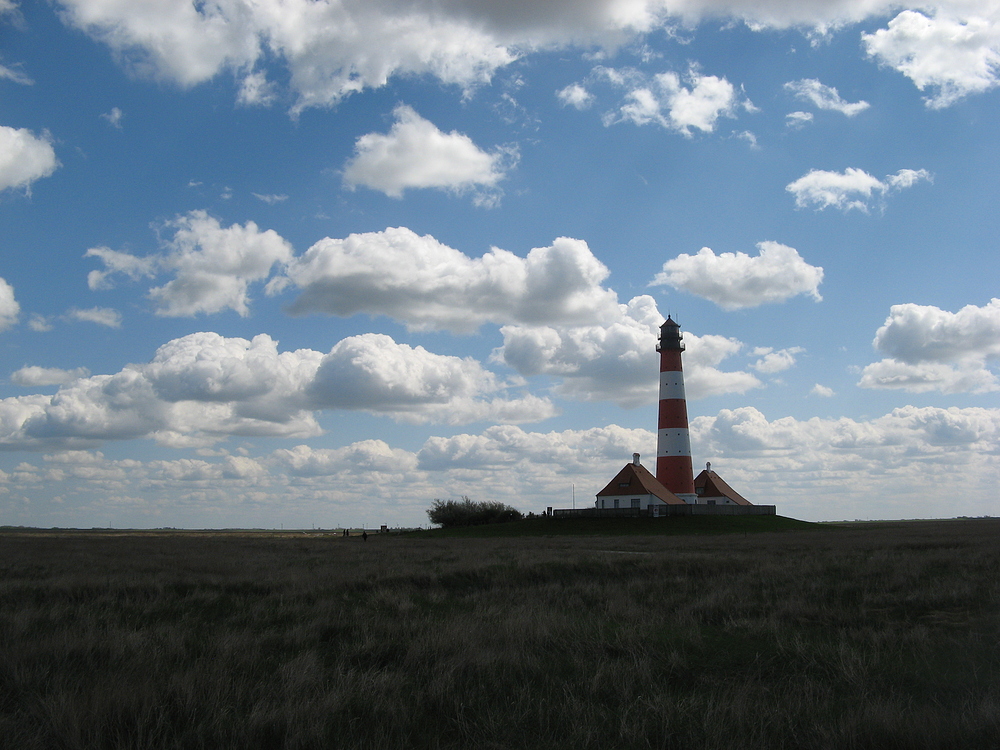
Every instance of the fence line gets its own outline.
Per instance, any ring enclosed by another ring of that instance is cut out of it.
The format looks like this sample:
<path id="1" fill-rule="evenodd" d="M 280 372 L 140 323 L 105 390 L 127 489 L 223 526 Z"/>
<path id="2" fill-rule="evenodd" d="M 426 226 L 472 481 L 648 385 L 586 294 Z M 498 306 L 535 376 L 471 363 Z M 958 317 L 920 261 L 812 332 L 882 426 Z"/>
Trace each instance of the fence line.
<path id="1" fill-rule="evenodd" d="M 609 508 L 551 509 L 551 517 L 559 519 L 571 518 L 640 517 L 657 517 L 703 515 L 776 515 L 776 506 L 770 505 L 723 505 L 688 504 L 684 505 L 663 505 L 655 507 L 655 516 L 653 507 L 641 508 Z"/>

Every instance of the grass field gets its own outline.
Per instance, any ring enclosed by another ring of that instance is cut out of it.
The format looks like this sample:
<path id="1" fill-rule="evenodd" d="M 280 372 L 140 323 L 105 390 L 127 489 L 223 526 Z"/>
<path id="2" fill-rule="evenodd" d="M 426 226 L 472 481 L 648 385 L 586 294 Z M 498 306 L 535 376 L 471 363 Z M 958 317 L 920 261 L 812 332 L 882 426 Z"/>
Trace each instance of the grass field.
<path id="1" fill-rule="evenodd" d="M 432 532 L 350 539 L 316 533 L 0 531 L 0 747 L 19 748 L 975 748 L 997 747 L 1000 723 L 1000 521 L 988 519 L 828 526 L 773 521 L 787 531 L 765 531 L 756 517 L 689 526 L 617 527 L 595 520 L 576 534 L 540 519 L 477 538 Z"/>

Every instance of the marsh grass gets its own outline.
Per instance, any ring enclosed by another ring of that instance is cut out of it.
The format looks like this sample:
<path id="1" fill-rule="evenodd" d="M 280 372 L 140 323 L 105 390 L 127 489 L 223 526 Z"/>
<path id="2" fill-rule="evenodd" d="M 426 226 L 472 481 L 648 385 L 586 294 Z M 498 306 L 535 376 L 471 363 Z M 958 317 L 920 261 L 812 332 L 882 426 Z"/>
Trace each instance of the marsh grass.
<path id="1" fill-rule="evenodd" d="M 563 536 L 483 539 L 377 536 L 368 541 L 309 535 L 60 532 L 0 533 L 0 744 L 13 748 L 643 748 L 992 748 L 1000 734 L 1000 522 L 979 520 L 859 526 L 834 530 L 713 536 Z"/>

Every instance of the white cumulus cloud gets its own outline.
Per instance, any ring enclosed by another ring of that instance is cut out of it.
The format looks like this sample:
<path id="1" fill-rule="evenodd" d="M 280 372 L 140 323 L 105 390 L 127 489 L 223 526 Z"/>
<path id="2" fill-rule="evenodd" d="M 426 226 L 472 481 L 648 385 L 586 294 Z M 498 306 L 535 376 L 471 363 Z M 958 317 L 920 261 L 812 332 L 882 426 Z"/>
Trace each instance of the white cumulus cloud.
<path id="1" fill-rule="evenodd" d="M 123 274 L 134 280 L 167 271 L 174 277 L 164 285 L 150 289 L 149 295 L 155 304 L 157 315 L 174 317 L 219 312 L 230 308 L 242 316 L 249 315 L 249 285 L 270 276 L 273 266 L 286 264 L 292 257 L 292 247 L 273 230 L 261 231 L 253 221 L 224 228 L 218 220 L 203 211 L 192 211 L 166 224 L 166 229 L 173 232 L 164 253 L 141 257 L 103 247 L 89 249 L 85 256 L 99 258 L 105 266 L 104 270 L 90 271 L 87 282 L 92 290 L 110 287 L 110 277 L 115 274 Z"/>
<path id="2" fill-rule="evenodd" d="M 390 228 L 380 232 L 349 235 L 346 239 L 323 239 L 288 265 L 287 277 L 271 287 L 279 290 L 289 281 L 302 290 L 290 309 L 295 315 L 320 312 L 344 316 L 360 313 L 391 316 L 414 328 L 472 332 L 484 323 L 577 321 L 596 322 L 614 313 L 617 300 L 614 292 L 601 286 L 609 271 L 580 239 L 558 238 L 548 247 L 532 249 L 525 258 L 495 247 L 480 258 L 471 258 L 429 236 L 420 236 L 406 228 Z"/>
<path id="3" fill-rule="evenodd" d="M 110 288 L 117 275 L 136 280 L 171 273 L 175 278 L 149 291 L 158 315 L 178 316 L 234 310 L 244 316 L 250 311 L 249 285 L 267 279 L 276 267 L 284 272 L 271 278 L 265 289 L 272 296 L 295 286 L 301 292 L 289 309 L 294 314 L 322 313 L 349 316 L 360 312 L 393 317 L 414 329 L 441 329 L 470 333 L 486 322 L 505 323 L 599 322 L 615 315 L 617 300 L 614 291 L 601 285 L 610 273 L 581 239 L 557 238 L 550 246 L 531 249 L 525 258 L 495 247 L 479 258 L 470 257 L 428 236 L 420 236 L 404 227 L 351 235 L 343 239 L 324 238 L 296 258 L 289 244 L 272 230 L 262 231 L 252 222 L 225 228 L 203 211 L 193 211 L 165 225 L 174 232 L 163 252 L 141 257 L 103 247 L 90 248 L 85 256 L 98 258 L 105 268 L 88 273 L 88 284 L 93 291 Z"/>
<path id="4" fill-rule="evenodd" d="M 75 308 L 68 310 L 65 317 L 70 320 L 82 322 L 87 322 L 112 328 L 121 328 L 122 316 L 118 311 L 111 308 L 94 307 L 85 309 Z"/>
<path id="5" fill-rule="evenodd" d="M 913 392 L 939 391 L 945 393 L 971 392 L 978 393 L 1000 390 L 1000 379 L 987 367 L 987 362 L 1000 356 L 1000 299 L 994 299 L 982 307 L 969 305 L 954 313 L 936 307 L 910 303 L 891 306 L 889 317 L 876 333 L 873 346 L 887 358 L 864 367 L 859 386 L 878 389 L 901 389 Z"/>
<path id="6" fill-rule="evenodd" d="M 924 100 L 929 108 L 944 108 L 971 94 L 979 93 L 995 88 L 1000 80 L 1000 10 L 995 3 L 954 3 L 938 2 L 921 9 L 903 10 L 884 27 L 862 37 L 867 53 L 881 63 L 897 70 L 912 80 L 919 90 L 933 92 Z"/>
<path id="7" fill-rule="evenodd" d="M 11 373 L 11 382 L 22 387 L 35 387 L 65 384 L 77 379 L 87 377 L 90 373 L 87 368 L 81 367 L 68 370 L 57 368 L 48 368 L 37 366 L 25 366 Z"/>
<path id="8" fill-rule="evenodd" d="M 795 365 L 797 355 L 805 351 L 802 347 L 792 347 L 778 350 L 768 347 L 759 347 L 752 350 L 752 355 L 760 357 L 751 367 L 758 372 L 765 374 L 775 374 L 789 369 Z"/>
<path id="9" fill-rule="evenodd" d="M 786 125 L 791 128 L 798 129 L 803 127 L 814 119 L 814 117 L 812 113 L 800 111 L 796 111 L 786 115 Z"/>
<path id="10" fill-rule="evenodd" d="M 280 204 L 288 200 L 288 195 L 284 194 L 266 194 L 252 193 L 255 198 L 269 205 L 273 205 Z"/>
<path id="11" fill-rule="evenodd" d="M 757 137 L 753 132 L 745 130 L 743 131 L 735 132 L 733 133 L 734 137 L 744 141 L 748 144 L 750 148 L 756 150 L 760 148 Z"/>
<path id="12" fill-rule="evenodd" d="M 557 379 L 556 392 L 564 397 L 585 401 L 612 401 L 627 407 L 655 402 L 658 392 L 658 370 L 655 349 L 658 332 L 663 319 L 651 297 L 643 295 L 632 299 L 627 305 L 620 305 L 617 318 L 607 324 L 595 326 L 505 326 L 500 329 L 505 343 L 494 354 L 494 358 L 511 366 L 524 376 L 547 375 Z M 723 371 L 718 367 L 726 358 L 740 351 L 742 344 L 736 340 L 715 335 L 698 336 L 685 332 L 685 385 L 688 398 L 694 399 L 726 393 L 743 393 L 762 384 L 754 375 L 744 371 Z"/>
<path id="13" fill-rule="evenodd" d="M 818 301 L 822 300 L 818 288 L 823 278 L 823 268 L 807 264 L 795 249 L 773 241 L 765 241 L 757 244 L 759 255 L 751 256 L 741 252 L 716 254 L 709 248 L 702 248 L 696 255 L 682 254 L 664 263 L 663 270 L 652 280 L 651 285 L 668 285 L 708 299 L 727 310 L 732 310 L 785 301 L 800 294 L 808 294 Z"/>
<path id="14" fill-rule="evenodd" d="M 734 117 L 740 107 L 749 108 L 753 107 L 727 79 L 699 73 L 698 68 L 691 68 L 685 76 L 669 71 L 649 77 L 639 71 L 599 68 L 593 73 L 627 90 L 625 101 L 617 112 L 605 116 L 605 123 L 631 122 L 639 126 L 652 123 L 691 137 L 693 128 L 706 133 L 713 132 L 719 117 Z"/>
<path id="15" fill-rule="evenodd" d="M 122 121 L 124 118 L 124 112 L 118 107 L 114 107 L 107 113 L 102 113 L 101 118 L 105 119 L 109 124 L 111 126 L 117 129 L 122 129 Z"/>
<path id="16" fill-rule="evenodd" d="M 865 213 L 879 200 L 889 193 L 910 187 L 921 181 L 932 181 L 932 175 L 926 170 L 903 169 L 881 180 L 858 168 L 847 168 L 843 173 L 814 169 L 785 187 L 794 196 L 797 208 L 814 207 L 817 211 L 832 207 L 846 212 L 854 208 Z"/>
<path id="17" fill-rule="evenodd" d="M 46 332 L 52 330 L 53 326 L 50 319 L 37 313 L 33 313 L 29 318 L 28 325 L 30 329 L 36 332 Z"/>
<path id="18" fill-rule="evenodd" d="M 837 89 L 823 84 L 818 79 L 803 79 L 785 83 L 784 88 L 792 93 L 801 100 L 808 101 L 820 109 L 837 111 L 847 116 L 852 117 L 865 110 L 870 106 L 868 102 L 862 100 L 854 103 L 850 103 L 842 99 Z"/>
<path id="19" fill-rule="evenodd" d="M 655 445 L 655 434 L 647 430 L 629 429 L 614 425 L 587 429 L 545 433 L 527 432 L 516 426 L 505 425 L 488 428 L 478 435 L 462 434 L 449 437 L 429 437 L 417 454 L 419 467 L 428 471 L 521 469 L 533 477 L 543 477 L 555 470 L 562 474 L 590 474 L 596 466 L 611 466 L 631 457 L 632 453 L 652 450 Z"/>
<path id="20" fill-rule="evenodd" d="M 385 85 L 389 77 L 400 74 L 432 75 L 444 82 L 467 87 L 487 81 L 495 69 L 516 59 L 505 45 L 461 12 L 452 16 L 444 9 L 436 12 L 419 4 L 348 0 L 263 0 L 256 2 L 221 0 L 205 4 L 169 3 L 96 2 L 92 0 L 63 0 L 69 22 L 110 46 L 134 70 L 189 86 L 204 82 L 227 69 L 245 80 L 239 96 L 243 104 L 267 103 L 273 99 L 272 84 L 257 65 L 270 55 L 285 63 L 290 73 L 290 86 L 297 98 L 294 110 L 330 105 L 355 92 Z"/>
<path id="21" fill-rule="evenodd" d="M 589 108 L 593 103 L 595 97 L 581 84 L 575 83 L 567 86 L 557 92 L 557 99 L 565 106 L 571 106 L 578 110 L 583 110 Z"/>
<path id="22" fill-rule="evenodd" d="M 178 218 L 170 226 L 176 231 L 170 243 L 171 251 L 163 262 L 177 274 L 166 285 L 152 289 L 149 296 L 158 304 L 158 315 L 179 316 L 218 312 L 225 309 L 232 309 L 242 316 L 248 315 L 248 288 L 250 283 L 268 278 L 274 264 L 288 263 L 292 255 L 292 247 L 273 230 L 260 231 L 254 222 L 222 228 L 217 220 L 201 211 L 193 211 L 186 216 Z"/>
<path id="23" fill-rule="evenodd" d="M 272 412 L 279 417 L 313 379 L 322 354 L 306 349 L 279 353 L 276 341 L 265 334 L 256 335 L 252 340 L 225 337 L 213 332 L 199 332 L 175 339 L 159 347 L 153 359 L 140 369 L 159 398 L 169 402 L 193 401 L 243 404 L 245 410 L 251 401 L 259 414 Z"/>
<path id="24" fill-rule="evenodd" d="M 932 306 L 909 303 L 893 305 L 883 326 L 878 329 L 873 344 L 877 350 L 904 362 L 914 363 L 928 361 L 953 361 L 971 357 L 977 359 L 1000 356 L 1000 299 L 995 298 L 983 307 L 968 305 L 954 313 Z"/>
<path id="25" fill-rule="evenodd" d="M 1000 390 L 1000 380 L 979 361 L 966 361 L 956 364 L 937 362 L 908 363 L 887 358 L 864 367 L 858 386 L 869 389 L 897 389 L 915 393 L 935 392 L 946 393 L 982 393 Z"/>
<path id="26" fill-rule="evenodd" d="M 104 270 L 93 270 L 89 272 L 87 277 L 88 285 L 91 290 L 109 289 L 113 286 L 109 278 L 114 274 L 122 274 L 134 281 L 144 277 L 154 277 L 161 261 L 157 256 L 139 257 L 124 252 L 116 251 L 106 247 L 95 247 L 87 250 L 84 257 L 98 257 L 104 265 Z"/>
<path id="27" fill-rule="evenodd" d="M 243 78 L 237 98 L 238 103 L 247 106 L 268 106 L 278 98 L 277 86 L 273 82 L 269 81 L 264 73 L 260 71 L 256 71 L 246 74 Z"/>
<path id="28" fill-rule="evenodd" d="M 400 449 L 394 449 L 382 440 L 365 440 L 337 449 L 315 449 L 306 445 L 299 445 L 289 449 L 278 449 L 270 455 L 270 463 L 297 477 L 330 476 L 344 473 L 361 474 L 370 480 L 377 480 L 379 474 L 398 474 L 412 471 L 418 467 L 416 454 Z"/>
<path id="29" fill-rule="evenodd" d="M 555 411 L 547 400 L 528 395 L 521 398 L 483 397 L 502 390 L 503 386 L 493 373 L 486 370 L 474 359 L 434 354 L 424 349 L 394 342 L 390 337 L 379 334 L 364 334 L 345 339 L 333 347 L 323 358 L 308 391 L 310 402 L 318 407 L 360 410 L 390 414 L 403 421 L 418 422 L 434 421 L 458 424 L 485 419 L 502 422 L 538 421 L 554 415 Z"/>
<path id="30" fill-rule="evenodd" d="M 0 276 L 0 333 L 14 325 L 18 318 L 20 311 L 20 306 L 15 297 L 13 286 Z"/>
<path id="31" fill-rule="evenodd" d="M 345 183 L 351 188 L 360 185 L 380 191 L 392 197 L 401 198 L 405 189 L 434 188 L 460 192 L 477 189 L 494 189 L 516 159 L 510 151 L 496 150 L 491 153 L 481 150 L 468 136 L 454 131 L 446 134 L 411 108 L 401 104 L 394 111 L 396 120 L 388 134 L 372 133 L 361 136 L 356 142 L 354 156 L 346 163 L 343 173 Z M 493 196 L 484 193 L 481 199 L 488 203 Z"/>
<path id="32" fill-rule="evenodd" d="M 17 67 L 13 68 L 0 64 L 0 79 L 8 80 L 21 85 L 34 85 L 34 81 L 30 77 Z M 2 15 L 4 10 L 3 3 L 0 1 L 0 15 Z"/>
<path id="33" fill-rule="evenodd" d="M 34 181 L 51 175 L 59 165 L 55 152 L 48 138 L 37 136 L 27 129 L 18 129 L 0 125 L 0 191 L 13 188 L 29 188 Z"/>

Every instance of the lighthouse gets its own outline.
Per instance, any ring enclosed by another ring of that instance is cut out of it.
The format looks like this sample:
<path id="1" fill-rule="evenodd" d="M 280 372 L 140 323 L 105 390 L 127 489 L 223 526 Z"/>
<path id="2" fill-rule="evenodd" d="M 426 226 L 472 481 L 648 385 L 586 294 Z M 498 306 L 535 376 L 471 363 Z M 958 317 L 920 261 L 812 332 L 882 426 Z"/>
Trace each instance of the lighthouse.
<path id="1" fill-rule="evenodd" d="M 657 350 L 660 354 L 660 371 L 656 479 L 669 490 L 689 504 L 697 503 L 693 474 L 689 431 L 682 365 L 682 353 L 685 348 L 679 326 L 670 316 L 661 326 Z"/>
<path id="2" fill-rule="evenodd" d="M 775 515 L 775 505 L 755 505 L 731 488 L 712 468 L 711 462 L 697 477 L 693 476 L 691 449 L 681 353 L 685 350 L 679 325 L 669 317 L 660 327 L 659 342 L 656 347 L 660 360 L 657 452 L 655 476 L 641 464 L 638 452 L 596 496 L 595 507 L 584 509 L 557 509 L 549 512 L 556 517 L 584 516 L 601 517 L 627 516 L 632 517 L 646 516 L 652 518 L 697 515 Z"/>

